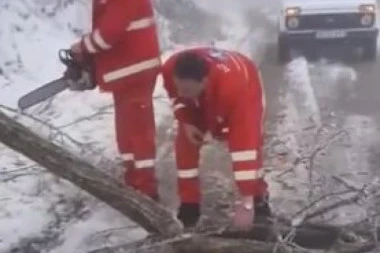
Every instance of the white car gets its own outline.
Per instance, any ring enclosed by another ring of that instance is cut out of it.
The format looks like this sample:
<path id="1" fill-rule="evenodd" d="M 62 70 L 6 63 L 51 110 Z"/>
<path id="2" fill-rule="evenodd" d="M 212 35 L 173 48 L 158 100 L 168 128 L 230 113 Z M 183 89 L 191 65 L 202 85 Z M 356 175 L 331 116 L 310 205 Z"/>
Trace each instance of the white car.
<path id="1" fill-rule="evenodd" d="M 293 49 L 306 50 L 314 50 L 318 46 L 322 46 L 331 43 L 335 43 L 340 47 L 344 45 L 353 46 L 360 46 L 363 50 L 363 58 L 370 60 L 376 60 L 378 28 L 376 26 L 376 17 L 377 7 L 376 0 L 282 0 L 281 12 L 278 21 L 278 58 L 279 62 L 287 62 L 291 57 L 291 52 Z"/>

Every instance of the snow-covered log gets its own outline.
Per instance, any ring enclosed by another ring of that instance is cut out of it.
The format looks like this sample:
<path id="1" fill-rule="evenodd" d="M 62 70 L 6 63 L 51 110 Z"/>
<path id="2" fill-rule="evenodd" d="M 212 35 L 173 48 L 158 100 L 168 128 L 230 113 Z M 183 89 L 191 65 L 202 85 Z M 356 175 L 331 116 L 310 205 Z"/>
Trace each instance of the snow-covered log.
<path id="1" fill-rule="evenodd" d="M 174 235 L 180 233 L 182 228 L 179 222 L 173 218 L 173 214 L 168 210 L 151 199 L 129 187 L 123 186 L 103 173 L 98 169 L 66 150 L 48 141 L 34 133 L 24 126 L 0 111 L 0 142 L 31 159 L 54 174 L 69 181 L 79 187 L 111 206 L 138 224 L 149 232 L 164 235 Z"/>
<path id="2" fill-rule="evenodd" d="M 292 229 L 288 226 L 280 226 L 279 230 L 267 223 L 263 223 L 256 226 L 253 231 L 236 233 L 230 232 L 219 235 L 200 235 L 189 233 L 169 239 L 161 239 L 153 238 L 128 244 L 115 247 L 107 247 L 87 252 L 90 253 L 145 253 L 155 252 L 188 253 L 237 253 L 257 253 L 282 252 L 305 253 L 320 252 L 320 249 L 331 250 L 327 252 L 352 253 L 367 252 L 375 248 L 375 243 L 371 242 L 355 242 L 351 243 L 345 242 L 340 242 L 338 239 L 341 233 L 340 229 L 327 226 L 307 226 L 299 228 L 296 232 L 293 243 L 288 240 L 292 234 Z M 295 243 L 304 244 L 295 247 Z M 307 247 L 308 244 L 311 248 Z"/>

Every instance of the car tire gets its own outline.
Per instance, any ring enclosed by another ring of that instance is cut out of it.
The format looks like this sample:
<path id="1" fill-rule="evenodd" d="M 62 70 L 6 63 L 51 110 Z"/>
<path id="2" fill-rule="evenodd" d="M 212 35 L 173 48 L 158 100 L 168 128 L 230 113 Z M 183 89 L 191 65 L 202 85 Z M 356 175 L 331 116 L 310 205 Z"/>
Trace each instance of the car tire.
<path id="1" fill-rule="evenodd" d="M 277 59 L 278 63 L 283 64 L 289 62 L 291 57 L 290 56 L 290 50 L 288 42 L 284 39 L 280 37 L 278 38 L 277 47 Z"/>
<path id="2" fill-rule="evenodd" d="M 366 42 L 363 46 L 363 59 L 366 60 L 371 61 L 375 61 L 377 56 L 377 39 L 375 38 L 367 41 Z"/>

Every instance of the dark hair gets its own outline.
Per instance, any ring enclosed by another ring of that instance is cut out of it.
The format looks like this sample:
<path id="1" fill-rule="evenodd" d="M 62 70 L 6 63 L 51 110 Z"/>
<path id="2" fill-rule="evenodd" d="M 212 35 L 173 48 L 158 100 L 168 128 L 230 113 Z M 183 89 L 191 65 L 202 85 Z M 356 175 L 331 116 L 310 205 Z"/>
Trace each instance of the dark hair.
<path id="1" fill-rule="evenodd" d="M 205 77 L 208 75 L 209 69 L 208 65 L 205 59 L 193 52 L 183 52 L 178 55 L 175 63 L 174 70 L 174 74 L 177 78 L 182 79 L 189 79 L 193 80 L 200 81 Z"/>

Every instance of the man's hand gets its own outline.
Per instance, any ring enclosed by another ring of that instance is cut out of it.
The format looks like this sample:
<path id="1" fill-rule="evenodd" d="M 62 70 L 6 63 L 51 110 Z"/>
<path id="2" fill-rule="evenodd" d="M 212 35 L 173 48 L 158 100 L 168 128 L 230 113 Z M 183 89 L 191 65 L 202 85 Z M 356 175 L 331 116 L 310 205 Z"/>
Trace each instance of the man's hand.
<path id="1" fill-rule="evenodd" d="M 196 127 L 190 124 L 184 123 L 184 128 L 186 135 L 192 144 L 197 145 L 197 146 L 203 144 L 204 135 L 205 134 Z"/>
<path id="2" fill-rule="evenodd" d="M 246 231 L 252 228 L 253 227 L 254 213 L 254 200 L 253 196 L 244 196 L 246 197 L 241 197 L 235 204 L 234 210 L 231 215 L 232 221 L 234 228 L 244 231 Z"/>

